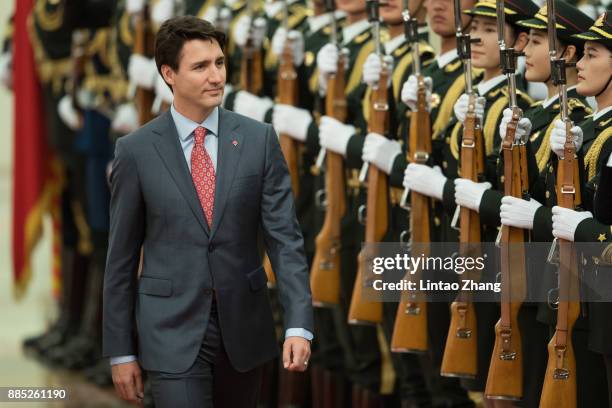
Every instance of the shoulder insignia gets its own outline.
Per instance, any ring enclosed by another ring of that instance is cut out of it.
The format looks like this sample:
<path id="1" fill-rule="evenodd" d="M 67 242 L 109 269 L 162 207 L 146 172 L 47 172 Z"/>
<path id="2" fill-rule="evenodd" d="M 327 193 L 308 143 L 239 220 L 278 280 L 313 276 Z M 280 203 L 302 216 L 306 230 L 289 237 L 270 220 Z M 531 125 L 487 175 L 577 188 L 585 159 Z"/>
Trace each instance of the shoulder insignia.
<path id="1" fill-rule="evenodd" d="M 444 68 L 445 72 L 449 72 L 448 73 L 456 71 L 457 69 L 461 67 L 462 63 L 461 60 L 455 61 L 457 62 L 447 64 Z"/>
<path id="2" fill-rule="evenodd" d="M 365 42 L 371 35 L 370 31 L 369 30 L 359 35 L 353 39 L 353 42 L 357 44 L 360 44 Z"/>

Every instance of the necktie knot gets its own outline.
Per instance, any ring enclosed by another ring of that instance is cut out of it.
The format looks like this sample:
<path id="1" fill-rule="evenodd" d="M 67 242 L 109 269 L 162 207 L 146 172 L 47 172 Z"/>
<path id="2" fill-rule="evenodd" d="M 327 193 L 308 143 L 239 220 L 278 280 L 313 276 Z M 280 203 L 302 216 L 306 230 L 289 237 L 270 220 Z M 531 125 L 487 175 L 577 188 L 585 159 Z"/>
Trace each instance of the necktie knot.
<path id="1" fill-rule="evenodd" d="M 200 126 L 195 129 L 194 135 L 195 143 L 196 146 L 202 146 L 204 145 L 204 141 L 206 134 L 206 129 Z"/>

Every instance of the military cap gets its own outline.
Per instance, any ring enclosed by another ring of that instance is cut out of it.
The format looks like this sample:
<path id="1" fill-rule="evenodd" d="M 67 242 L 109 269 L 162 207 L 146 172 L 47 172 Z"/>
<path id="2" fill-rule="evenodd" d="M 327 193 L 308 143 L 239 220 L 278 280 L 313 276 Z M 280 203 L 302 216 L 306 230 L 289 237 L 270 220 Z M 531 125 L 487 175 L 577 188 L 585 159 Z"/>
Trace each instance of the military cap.
<path id="1" fill-rule="evenodd" d="M 574 6 L 564 1 L 559 0 L 555 0 L 556 23 L 557 37 L 563 42 L 581 46 L 585 40 L 574 37 L 574 35 L 582 33 L 586 31 L 593 25 L 594 21 L 589 17 Z M 547 31 L 548 25 L 547 6 L 545 5 L 530 19 L 522 20 L 517 23 L 520 26 Z"/>
<path id="2" fill-rule="evenodd" d="M 587 41 L 592 41 L 600 43 L 607 47 L 608 49 L 612 50 L 612 11 L 606 11 L 599 16 L 592 27 L 591 27 L 586 31 L 582 33 L 574 35 L 574 37 Z"/>
<path id="3" fill-rule="evenodd" d="M 516 25 L 517 21 L 528 19 L 535 15 L 538 11 L 538 7 L 532 0 L 506 0 L 504 3 L 504 11 L 506 22 Z M 464 13 L 474 16 L 483 16 L 495 18 L 497 17 L 496 10 L 496 1 L 492 0 L 486 0 L 482 1 L 478 1 L 473 8 L 464 11 Z"/>

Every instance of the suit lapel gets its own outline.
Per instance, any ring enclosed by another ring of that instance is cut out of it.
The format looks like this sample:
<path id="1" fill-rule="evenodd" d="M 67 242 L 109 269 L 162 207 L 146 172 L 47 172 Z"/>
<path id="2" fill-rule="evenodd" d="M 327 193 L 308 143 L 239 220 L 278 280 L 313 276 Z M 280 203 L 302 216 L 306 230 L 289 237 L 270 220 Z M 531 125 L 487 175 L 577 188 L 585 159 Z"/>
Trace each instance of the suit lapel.
<path id="1" fill-rule="evenodd" d="M 214 210 L 213 211 L 213 220 L 210 237 L 212 239 L 220 223 L 226 203 L 230 188 L 235 175 L 236 168 L 238 167 L 241 154 L 244 147 L 243 137 L 237 129 L 239 124 L 231 113 L 220 107 L 219 112 L 218 148 L 216 178 Z"/>
<path id="2" fill-rule="evenodd" d="M 210 235 L 209 227 L 204 217 L 204 213 L 195 188 L 179 139 L 178 133 L 170 112 L 168 110 L 160 119 L 160 126 L 153 131 L 159 135 L 154 144 L 161 158 L 179 189 L 186 200 L 195 216 L 207 235 Z"/>

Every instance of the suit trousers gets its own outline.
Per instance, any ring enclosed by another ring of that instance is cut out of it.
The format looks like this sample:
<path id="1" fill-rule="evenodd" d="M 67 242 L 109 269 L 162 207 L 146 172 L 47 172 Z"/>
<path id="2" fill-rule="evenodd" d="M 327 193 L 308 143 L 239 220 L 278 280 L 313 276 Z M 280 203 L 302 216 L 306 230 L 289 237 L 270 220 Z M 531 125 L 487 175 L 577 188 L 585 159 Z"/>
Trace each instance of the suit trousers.
<path id="1" fill-rule="evenodd" d="M 148 372 L 151 383 L 153 397 L 156 408 L 213 408 L 255 407 L 261 385 L 262 366 L 246 372 L 238 372 L 231 365 L 223 345 L 215 300 L 213 300 L 209 322 L 197 357 L 193 365 L 186 371 L 178 374 L 153 371 Z"/>

